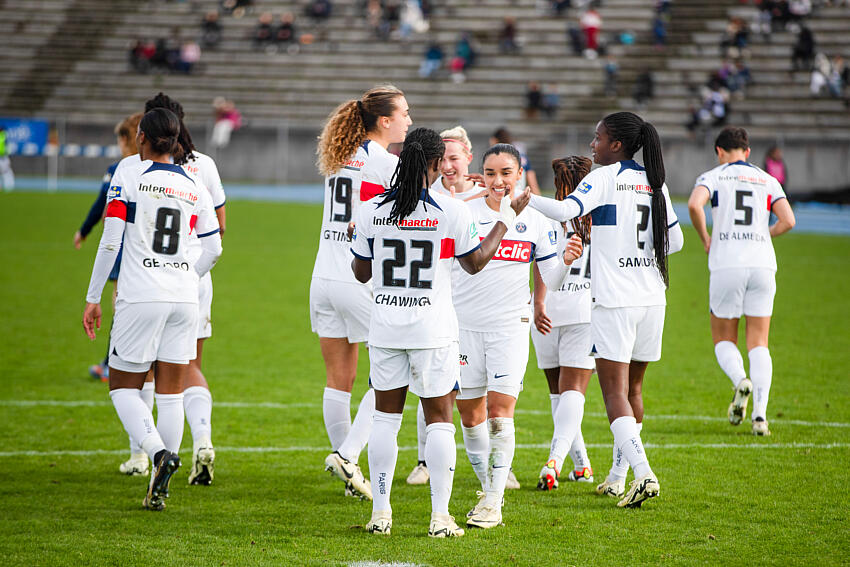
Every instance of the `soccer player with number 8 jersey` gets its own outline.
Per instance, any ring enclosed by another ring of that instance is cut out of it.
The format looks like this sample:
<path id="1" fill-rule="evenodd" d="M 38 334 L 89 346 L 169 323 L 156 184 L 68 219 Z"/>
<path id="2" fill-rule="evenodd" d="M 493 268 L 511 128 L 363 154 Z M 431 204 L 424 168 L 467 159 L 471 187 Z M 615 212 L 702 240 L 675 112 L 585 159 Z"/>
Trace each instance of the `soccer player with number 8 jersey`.
<path id="1" fill-rule="evenodd" d="M 101 319 L 100 300 L 103 288 L 123 239 L 124 245 L 109 359 L 111 397 L 122 424 L 152 460 L 154 467 L 144 506 L 155 511 L 164 508 L 171 477 L 180 464 L 178 453 L 183 431 L 184 418 L 182 393 L 191 360 L 195 358 L 198 317 L 199 278 L 210 270 L 221 254 L 219 227 L 210 196 L 201 183 L 172 161 L 177 150 L 180 122 L 176 115 L 164 108 L 155 108 L 145 114 L 140 123 L 137 139 L 141 162 L 118 169 L 109 192 L 104 229 L 91 277 L 83 319 L 84 331 L 93 340 Z M 156 366 L 156 394 L 158 417 L 155 429 L 151 411 L 140 396 L 145 377 L 154 362 Z M 202 252 L 193 255 L 191 238 L 200 237 Z"/>
<path id="2" fill-rule="evenodd" d="M 727 414 L 731 425 L 739 425 L 745 417 L 749 394 L 753 392 L 752 432 L 756 435 L 770 435 L 766 412 L 772 377 L 772 362 L 768 346 L 768 337 L 776 286 L 775 282 L 776 258 L 771 239 L 793 229 L 795 217 L 781 186 L 776 179 L 747 161 L 750 154 L 747 131 L 742 128 L 728 127 L 722 130 L 715 141 L 715 151 L 720 165 L 698 177 L 689 202 L 689 214 L 707 252 L 710 274 L 709 299 L 711 314 L 711 329 L 718 364 L 732 381 L 734 392 Z M 745 371 L 742 357 L 737 346 L 739 318 L 746 316 L 746 343 L 750 365 L 750 379 Z M 704 206 L 711 202 L 713 225 L 711 235 L 707 232 Z M 772 211 L 779 220 L 772 226 L 768 225 Z"/>

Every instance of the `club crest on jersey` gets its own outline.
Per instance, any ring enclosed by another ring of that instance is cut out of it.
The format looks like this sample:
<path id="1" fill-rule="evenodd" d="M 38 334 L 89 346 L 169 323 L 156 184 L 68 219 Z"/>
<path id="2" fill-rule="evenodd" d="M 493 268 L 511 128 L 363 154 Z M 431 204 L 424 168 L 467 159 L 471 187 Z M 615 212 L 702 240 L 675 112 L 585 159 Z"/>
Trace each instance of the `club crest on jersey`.
<path id="1" fill-rule="evenodd" d="M 587 193 L 592 189 L 592 185 L 591 185 L 585 181 L 584 180 L 577 188 L 577 190 L 581 193 Z"/>
<path id="2" fill-rule="evenodd" d="M 518 222 L 517 224 L 516 222 L 515 228 L 517 232 L 522 233 L 526 231 L 527 230 L 527 226 L 523 223 L 522 222 Z"/>
<path id="3" fill-rule="evenodd" d="M 550 242 L 552 245 L 556 245 L 557 241 L 557 236 L 555 231 L 549 231 L 548 234 Z"/>
<path id="4" fill-rule="evenodd" d="M 107 193 L 107 198 L 110 199 L 121 198 L 122 188 L 123 187 L 115 185 L 110 187 Z"/>

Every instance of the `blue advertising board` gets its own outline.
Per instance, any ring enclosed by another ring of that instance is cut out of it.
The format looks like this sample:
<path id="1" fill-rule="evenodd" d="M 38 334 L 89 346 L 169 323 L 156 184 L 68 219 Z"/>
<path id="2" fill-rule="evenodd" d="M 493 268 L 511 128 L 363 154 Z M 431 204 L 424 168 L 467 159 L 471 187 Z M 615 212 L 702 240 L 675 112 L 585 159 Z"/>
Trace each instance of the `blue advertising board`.
<path id="1" fill-rule="evenodd" d="M 47 144 L 49 127 L 47 121 L 41 120 L 9 118 L 0 117 L 0 127 L 5 128 L 7 150 L 9 154 L 30 155 L 40 155 L 44 153 Z"/>

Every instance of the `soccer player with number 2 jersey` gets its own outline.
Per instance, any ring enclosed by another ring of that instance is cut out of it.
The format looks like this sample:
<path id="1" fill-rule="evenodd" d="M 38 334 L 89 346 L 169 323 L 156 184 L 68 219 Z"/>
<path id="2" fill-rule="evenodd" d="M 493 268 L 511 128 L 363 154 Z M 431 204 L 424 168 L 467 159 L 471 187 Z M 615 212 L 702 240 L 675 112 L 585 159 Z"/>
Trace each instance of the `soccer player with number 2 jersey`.
<path id="1" fill-rule="evenodd" d="M 530 205 L 555 220 L 564 221 L 590 213 L 592 222 L 591 234 L 592 296 L 591 334 L 599 379 L 616 447 L 634 470 L 635 478 L 629 489 L 618 503 L 619 507 L 638 507 L 646 500 L 659 494 L 659 483 L 649 464 L 637 424 L 643 419 L 642 382 L 648 363 L 660 359 L 666 300 L 665 292 L 668 284 L 667 255 L 682 249 L 684 239 L 667 191 L 660 139 L 654 127 L 631 112 L 618 112 L 606 116 L 598 123 L 591 147 L 594 161 L 603 167 L 594 170 L 581 181 L 576 191 L 561 202 L 533 195 Z M 624 492 L 626 470 L 612 471 L 596 492 L 617 496 Z M 642 146 L 644 166 L 631 159 Z"/>
<path id="2" fill-rule="evenodd" d="M 795 217 L 781 186 L 776 179 L 747 161 L 750 154 L 747 131 L 742 128 L 728 127 L 722 130 L 714 143 L 719 166 L 698 176 L 688 204 L 690 217 L 707 253 L 710 273 L 709 297 L 712 336 L 718 364 L 732 381 L 734 392 L 727 414 L 731 425 L 739 425 L 745 417 L 749 394 L 753 392 L 752 433 L 761 436 L 770 435 L 766 413 L 772 377 L 772 361 L 768 347 L 768 337 L 776 286 L 775 282 L 776 258 L 771 239 L 790 230 L 795 225 Z M 739 318 L 746 317 L 746 343 L 750 366 L 748 379 L 737 343 Z M 713 225 L 711 235 L 707 232 L 704 206 L 711 202 Z M 779 219 L 773 226 L 769 225 L 771 211 Z"/>

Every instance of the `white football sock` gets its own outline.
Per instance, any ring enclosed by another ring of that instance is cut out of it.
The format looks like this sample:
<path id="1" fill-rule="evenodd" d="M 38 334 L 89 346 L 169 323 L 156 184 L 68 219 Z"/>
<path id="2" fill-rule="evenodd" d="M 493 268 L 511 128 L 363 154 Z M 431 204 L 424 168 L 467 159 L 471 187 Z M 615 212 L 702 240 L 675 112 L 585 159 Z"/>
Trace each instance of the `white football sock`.
<path id="1" fill-rule="evenodd" d="M 574 464 L 574 470 L 580 471 L 587 467 L 591 467 L 581 429 L 579 429 L 574 439 L 569 452 L 571 458 Z"/>
<path id="2" fill-rule="evenodd" d="M 350 409 L 351 393 L 325 387 L 323 397 L 323 416 L 327 434 L 333 450 L 336 451 L 346 438 L 351 426 Z"/>
<path id="3" fill-rule="evenodd" d="M 583 417 L 585 398 L 580 392 L 573 390 L 568 390 L 560 394 L 561 398 L 555 420 L 554 430 L 549 459 L 556 459 L 556 471 L 561 471 L 566 457 L 580 428 Z"/>
<path id="4" fill-rule="evenodd" d="M 183 394 L 165 394 L 155 393 L 157 409 L 157 419 L 156 426 L 166 448 L 171 452 L 178 453 L 182 440 L 184 429 L 184 421 Z"/>
<path id="5" fill-rule="evenodd" d="M 194 386 L 185 389 L 183 393 L 183 405 L 186 419 L 189 424 L 191 433 L 193 440 L 193 453 L 202 447 L 211 446 L 211 422 L 212 400 L 211 393 L 207 388 L 200 386 Z"/>
<path id="6" fill-rule="evenodd" d="M 142 389 L 140 391 L 140 396 L 143 401 L 151 412 L 152 412 L 154 404 L 154 382 L 145 382 Z M 143 453 L 140 443 L 129 434 L 129 441 L 131 452 L 134 454 Z"/>
<path id="7" fill-rule="evenodd" d="M 487 429 L 487 423 L 486 421 L 470 428 L 462 426 L 462 432 L 466 451 L 470 462 L 478 480 L 481 482 L 482 490 L 486 489 L 487 480 L 488 458 L 490 450 L 490 441 Z"/>
<path id="8" fill-rule="evenodd" d="M 344 458 L 354 463 L 358 462 L 360 454 L 368 442 L 372 428 L 375 408 L 375 396 L 374 389 L 369 388 L 362 398 L 356 415 L 348 434 L 343 442 L 338 449 L 339 454 Z"/>
<path id="9" fill-rule="evenodd" d="M 772 361 L 769 349 L 766 347 L 756 347 L 749 351 L 750 374 L 753 384 L 753 402 L 752 419 L 759 417 L 766 419 L 766 412 L 772 379 Z"/>
<path id="10" fill-rule="evenodd" d="M 123 388 L 110 391 L 110 396 L 119 418 L 128 434 L 133 439 L 140 440 L 139 444 L 151 459 L 159 451 L 165 448 L 163 441 L 155 426 L 153 416 L 143 401 L 140 395 L 140 390 L 133 388 Z"/>
<path id="11" fill-rule="evenodd" d="M 739 384 L 746 376 L 743 359 L 740 352 L 735 344 L 729 341 L 720 341 L 715 346 L 715 353 L 717 361 L 722 370 L 726 373 L 736 388 Z"/>
<path id="12" fill-rule="evenodd" d="M 426 437 L 425 460 L 428 464 L 430 479 L 430 488 L 432 504 L 432 514 L 448 515 L 448 506 L 452 491 L 454 473 L 456 464 L 455 427 L 453 423 L 436 422 L 426 426 Z"/>
<path id="13" fill-rule="evenodd" d="M 560 400 L 560 394 L 550 394 L 550 400 L 553 423 L 555 422 L 555 419 Z"/>
<path id="14" fill-rule="evenodd" d="M 385 413 L 376 410 L 368 445 L 369 472 L 373 496 L 373 513 L 381 511 L 391 512 L 390 496 L 398 452 L 397 436 L 402 422 L 402 414 Z"/>
<path id="15" fill-rule="evenodd" d="M 486 493 L 491 502 L 501 504 L 507 478 L 509 474 L 515 450 L 515 428 L 513 418 L 498 417 L 487 419 L 490 442 L 490 448 L 488 474 Z"/>
<path id="16" fill-rule="evenodd" d="M 635 478 L 638 479 L 652 473 L 643 446 L 634 417 L 628 416 L 622 416 L 611 423 L 610 427 L 615 439 L 615 445 L 619 447 L 623 455 L 634 471 Z"/>
<path id="17" fill-rule="evenodd" d="M 427 438 L 426 427 L 426 423 L 421 399 L 417 406 L 417 458 L 418 462 L 427 462 L 425 456 L 426 436 Z"/>
<path id="18" fill-rule="evenodd" d="M 629 465 L 622 452 L 617 446 L 615 441 L 613 445 L 613 452 L 612 465 L 609 472 L 608 478 L 609 482 L 616 481 L 624 481 L 627 475 Z"/>

